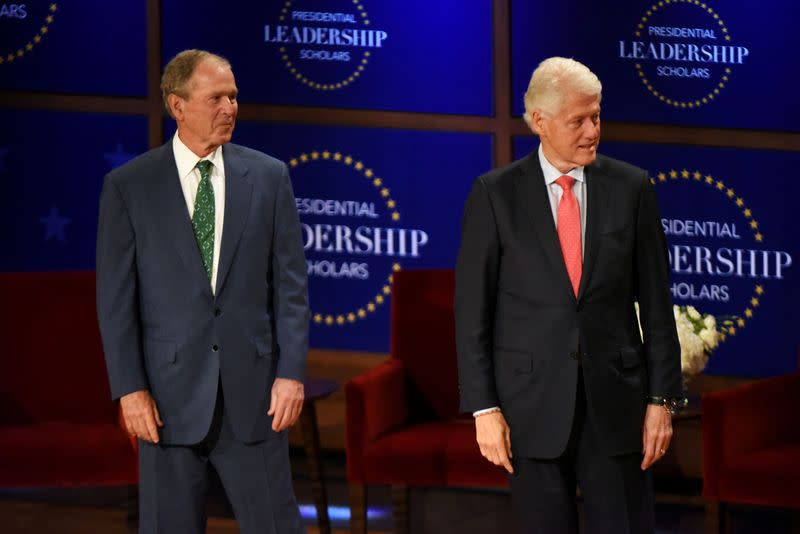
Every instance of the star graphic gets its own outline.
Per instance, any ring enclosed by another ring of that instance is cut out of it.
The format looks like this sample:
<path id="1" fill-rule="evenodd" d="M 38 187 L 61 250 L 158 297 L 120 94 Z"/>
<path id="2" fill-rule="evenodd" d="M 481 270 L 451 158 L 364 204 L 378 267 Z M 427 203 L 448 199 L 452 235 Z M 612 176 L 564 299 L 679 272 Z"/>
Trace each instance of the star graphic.
<path id="1" fill-rule="evenodd" d="M 117 142 L 115 151 L 110 153 L 104 153 L 104 157 L 111 167 L 112 170 L 126 163 L 135 157 L 135 154 L 129 153 L 125 151 L 121 142 Z"/>
<path id="2" fill-rule="evenodd" d="M 54 206 L 47 217 L 41 217 L 39 220 L 41 224 L 45 226 L 45 234 L 44 239 L 46 242 L 53 238 L 55 238 L 62 243 L 66 243 L 66 238 L 64 230 L 67 225 L 71 223 L 71 219 L 60 216 L 58 208 Z"/>
<path id="3" fill-rule="evenodd" d="M 4 158 L 7 154 L 8 153 L 8 149 L 4 147 L 0 147 L 0 173 L 2 173 L 5 169 L 5 165 Z"/>

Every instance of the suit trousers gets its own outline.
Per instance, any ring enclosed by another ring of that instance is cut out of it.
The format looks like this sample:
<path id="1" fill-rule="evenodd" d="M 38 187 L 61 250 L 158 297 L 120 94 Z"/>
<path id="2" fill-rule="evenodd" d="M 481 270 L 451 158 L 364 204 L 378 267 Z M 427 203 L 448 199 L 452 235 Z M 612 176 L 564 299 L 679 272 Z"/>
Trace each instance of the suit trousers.
<path id="1" fill-rule="evenodd" d="M 520 527 L 520 532 L 526 534 L 575 534 L 579 532 L 576 493 L 576 486 L 580 488 L 582 498 L 586 532 L 590 534 L 652 534 L 654 530 L 654 500 L 651 471 L 641 471 L 642 453 L 611 457 L 605 453 L 592 423 L 591 410 L 588 409 L 582 372 L 579 368 L 576 405 L 570 437 L 565 451 L 560 457 L 553 459 L 519 458 L 515 455 L 513 459 L 514 474 L 509 476 L 513 505 Z"/>
<path id="2" fill-rule="evenodd" d="M 227 418 L 220 383 L 214 414 L 208 435 L 200 444 L 187 446 L 152 444 L 140 440 L 139 457 L 140 485 L 140 534 L 200 534 L 206 531 L 206 504 L 208 484 L 208 462 L 215 468 L 231 504 L 242 534 L 300 534 L 304 531 L 293 489 L 288 450 L 288 432 L 284 431 L 270 439 L 250 444 L 237 440 Z"/>

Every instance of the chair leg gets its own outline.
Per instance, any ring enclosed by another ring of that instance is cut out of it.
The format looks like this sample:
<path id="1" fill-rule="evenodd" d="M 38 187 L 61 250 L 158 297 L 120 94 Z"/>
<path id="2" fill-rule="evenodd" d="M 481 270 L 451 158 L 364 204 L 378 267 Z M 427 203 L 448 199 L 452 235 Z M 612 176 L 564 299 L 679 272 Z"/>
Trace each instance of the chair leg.
<path id="1" fill-rule="evenodd" d="M 350 530 L 351 534 L 367 534 L 367 507 L 366 509 L 367 494 L 366 487 L 362 484 L 349 484 L 350 512 Z"/>
<path id="2" fill-rule="evenodd" d="M 707 500 L 705 504 L 705 512 L 706 534 L 727 534 L 727 518 L 728 512 L 726 504 L 717 500 Z"/>
<path id="3" fill-rule="evenodd" d="M 394 530 L 395 534 L 409 534 L 409 490 L 408 486 L 402 485 L 393 485 L 391 489 L 392 497 L 393 514 L 394 524 Z"/>

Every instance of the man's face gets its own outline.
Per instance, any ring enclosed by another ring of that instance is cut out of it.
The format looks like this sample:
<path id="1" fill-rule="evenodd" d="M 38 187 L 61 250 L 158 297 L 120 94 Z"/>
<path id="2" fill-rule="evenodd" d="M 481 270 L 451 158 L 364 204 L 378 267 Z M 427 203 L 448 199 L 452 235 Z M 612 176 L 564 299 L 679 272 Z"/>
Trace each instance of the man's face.
<path id="1" fill-rule="evenodd" d="M 178 125 L 181 139 L 191 150 L 209 153 L 221 145 L 230 141 L 234 129 L 238 108 L 237 95 L 238 91 L 233 74 L 230 68 L 214 60 L 205 60 L 198 65 L 188 83 L 188 95 L 186 99 L 173 95 L 173 109 Z"/>
<path id="2" fill-rule="evenodd" d="M 587 95 L 571 91 L 564 97 L 560 111 L 554 115 L 543 114 L 537 111 L 532 112 L 532 123 L 541 140 L 545 155 L 550 163 L 564 173 L 576 167 L 588 165 L 595 161 L 600 137 L 600 95 Z"/>

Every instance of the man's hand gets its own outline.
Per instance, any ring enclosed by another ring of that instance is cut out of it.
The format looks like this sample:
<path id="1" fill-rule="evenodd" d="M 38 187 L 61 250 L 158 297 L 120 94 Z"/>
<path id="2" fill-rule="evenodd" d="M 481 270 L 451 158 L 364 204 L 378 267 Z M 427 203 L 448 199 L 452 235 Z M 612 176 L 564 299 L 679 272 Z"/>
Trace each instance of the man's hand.
<path id="1" fill-rule="evenodd" d="M 120 403 L 125 424 L 129 434 L 150 443 L 159 443 L 158 427 L 165 426 L 160 417 L 156 404 L 148 390 L 139 390 L 120 397 Z"/>
<path id="2" fill-rule="evenodd" d="M 666 408 L 660 405 L 648 404 L 646 411 L 643 432 L 643 449 L 644 457 L 641 466 L 641 470 L 646 470 L 657 461 L 661 459 L 669 447 L 673 433 L 671 417 Z"/>
<path id="3" fill-rule="evenodd" d="M 476 438 L 482 455 L 495 465 L 504 467 L 509 473 L 513 474 L 513 469 L 510 459 L 512 456 L 510 440 L 510 430 L 501 411 L 496 411 L 476 416 L 475 418 L 476 432 Z"/>
<path id="4" fill-rule="evenodd" d="M 271 400 L 268 415 L 273 417 L 272 429 L 277 433 L 293 425 L 298 418 L 302 410 L 304 398 L 304 384 L 297 380 L 281 378 L 275 378 L 271 392 Z"/>

